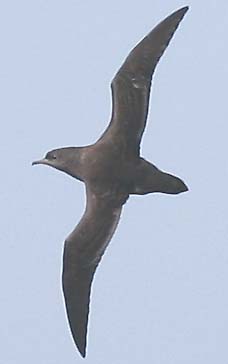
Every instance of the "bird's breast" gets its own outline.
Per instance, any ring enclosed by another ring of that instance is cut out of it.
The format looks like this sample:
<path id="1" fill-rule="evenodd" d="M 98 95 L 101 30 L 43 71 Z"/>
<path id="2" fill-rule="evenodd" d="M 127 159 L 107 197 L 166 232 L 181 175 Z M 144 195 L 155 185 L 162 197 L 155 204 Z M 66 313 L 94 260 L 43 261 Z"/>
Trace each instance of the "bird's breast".
<path id="1" fill-rule="evenodd" d="M 86 173 L 85 179 L 90 181 L 95 180 L 110 180 L 112 181 L 120 179 L 125 175 L 128 168 L 128 162 L 124 154 L 113 145 L 99 144 L 95 144 L 88 149 L 84 155 L 81 162 Z"/>
<path id="2" fill-rule="evenodd" d="M 84 176 L 84 180 L 90 187 L 96 196 L 119 206 L 125 203 L 129 195 L 129 191 L 131 190 L 132 179 L 131 177 L 133 168 L 130 163 L 126 159 L 123 153 L 114 148 L 107 146 L 97 147 L 95 144 L 94 148 L 91 148 L 84 157 L 84 167 L 86 164 L 86 175 Z"/>

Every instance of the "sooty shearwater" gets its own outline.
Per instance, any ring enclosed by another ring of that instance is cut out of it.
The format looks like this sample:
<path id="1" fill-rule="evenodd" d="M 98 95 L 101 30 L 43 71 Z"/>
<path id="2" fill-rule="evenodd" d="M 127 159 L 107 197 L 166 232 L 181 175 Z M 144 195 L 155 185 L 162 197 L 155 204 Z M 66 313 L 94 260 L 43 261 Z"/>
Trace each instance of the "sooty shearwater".
<path id="1" fill-rule="evenodd" d="M 69 324 L 75 344 L 84 358 L 86 354 L 86 343 L 91 285 L 95 271 L 118 224 L 123 206 L 131 193 L 140 195 L 157 192 L 169 194 L 178 194 L 189 190 L 184 182 L 179 178 L 164 172 L 140 156 L 140 144 L 146 123 L 152 77 L 156 66 L 189 7 L 183 7 L 170 15 L 161 22 L 132 50 L 115 76 L 111 84 L 113 105 L 111 120 L 106 130 L 95 144 L 83 147 L 70 147 L 53 150 L 47 153 L 44 159 L 32 163 L 34 164 L 44 164 L 60 170 L 85 183 L 87 200 L 85 212 L 79 223 L 66 240 L 64 248 L 62 281 L 66 307 Z"/>

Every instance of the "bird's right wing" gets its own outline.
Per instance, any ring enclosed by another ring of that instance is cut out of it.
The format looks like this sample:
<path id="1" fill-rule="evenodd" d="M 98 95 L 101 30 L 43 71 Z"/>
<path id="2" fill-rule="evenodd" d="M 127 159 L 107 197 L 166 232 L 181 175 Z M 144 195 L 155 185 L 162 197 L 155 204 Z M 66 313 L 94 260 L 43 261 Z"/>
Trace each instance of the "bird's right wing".
<path id="1" fill-rule="evenodd" d="M 86 353 L 86 342 L 90 295 L 92 281 L 96 269 L 106 248 L 116 229 L 120 216 L 122 207 L 110 207 L 105 201 L 97 199 L 87 188 L 87 203 L 86 210 L 80 222 L 74 230 L 65 241 L 63 261 L 63 274 L 62 278 L 64 295 L 68 319 L 73 338 L 76 345 L 82 356 L 85 357 Z"/>
<path id="2" fill-rule="evenodd" d="M 147 117 L 152 76 L 158 63 L 174 34 L 180 22 L 183 18 L 189 7 L 184 7 L 174 12 L 162 21 L 140 42 L 136 46 L 130 53 L 112 81 L 112 104 L 113 104 L 111 121 L 108 127 L 100 139 L 101 140 L 109 139 L 121 148 L 124 148 L 125 152 L 129 152 L 138 155 L 141 139 L 145 128 Z"/>

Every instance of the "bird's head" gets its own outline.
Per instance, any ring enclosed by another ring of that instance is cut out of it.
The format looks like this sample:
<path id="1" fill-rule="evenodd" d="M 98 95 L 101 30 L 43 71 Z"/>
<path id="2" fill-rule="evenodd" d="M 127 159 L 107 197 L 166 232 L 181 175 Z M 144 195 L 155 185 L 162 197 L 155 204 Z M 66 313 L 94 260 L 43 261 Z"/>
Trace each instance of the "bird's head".
<path id="1" fill-rule="evenodd" d="M 48 152 L 43 159 L 39 160 L 33 162 L 32 165 L 38 165 L 40 164 L 50 166 L 54 168 L 62 171 L 80 180 L 82 180 L 81 173 L 80 174 L 81 158 L 81 153 L 83 148 L 73 147 L 67 147 L 65 148 L 61 148 L 53 150 Z"/>

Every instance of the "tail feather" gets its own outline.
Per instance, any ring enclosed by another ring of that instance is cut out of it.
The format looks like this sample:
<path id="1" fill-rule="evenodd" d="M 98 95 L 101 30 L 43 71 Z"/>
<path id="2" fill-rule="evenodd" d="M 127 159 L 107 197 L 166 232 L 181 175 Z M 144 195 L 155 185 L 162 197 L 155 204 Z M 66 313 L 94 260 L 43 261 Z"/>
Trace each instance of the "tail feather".
<path id="1" fill-rule="evenodd" d="M 154 193 L 177 194 L 188 191 L 188 188 L 184 182 L 180 178 L 164 172 L 158 169 L 157 167 L 141 158 L 141 163 L 139 167 L 136 171 L 134 186 L 132 194 L 137 194 L 141 195 L 150 193 Z"/>

